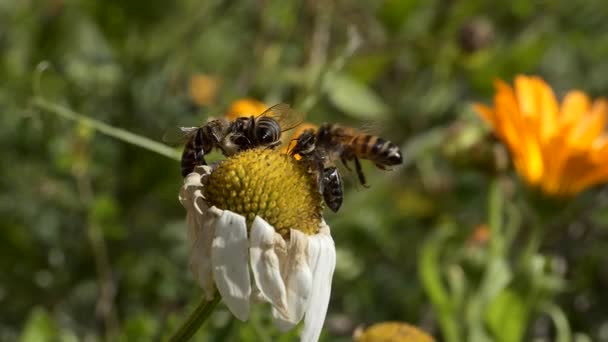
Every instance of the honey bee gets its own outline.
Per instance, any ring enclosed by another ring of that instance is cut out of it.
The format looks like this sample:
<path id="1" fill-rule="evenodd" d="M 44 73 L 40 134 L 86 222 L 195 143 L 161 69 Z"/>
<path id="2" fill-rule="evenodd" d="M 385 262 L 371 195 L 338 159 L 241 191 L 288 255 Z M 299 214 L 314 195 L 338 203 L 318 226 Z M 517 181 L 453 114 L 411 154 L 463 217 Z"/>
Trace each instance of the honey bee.
<path id="1" fill-rule="evenodd" d="M 305 161 L 311 164 L 312 171 L 317 172 L 319 188 L 328 207 L 336 213 L 340 207 L 343 199 L 342 181 L 333 161 L 340 159 L 347 169 L 351 170 L 348 164 L 350 160 L 354 161 L 359 181 L 363 186 L 368 187 L 361 166 L 359 159 L 366 159 L 372 161 L 379 169 L 388 170 L 390 166 L 402 164 L 402 157 L 399 147 L 387 140 L 373 135 L 360 132 L 352 128 L 333 124 L 323 124 L 318 130 L 310 129 L 306 130 L 296 138 L 296 143 L 289 153 L 293 155 L 298 155 Z"/>
<path id="2" fill-rule="evenodd" d="M 312 171 L 316 173 L 319 191 L 323 196 L 325 202 L 332 211 L 337 212 L 341 206 L 343 199 L 343 190 L 341 177 L 337 169 L 330 158 L 328 151 L 322 148 L 317 148 L 316 142 L 317 136 L 314 129 L 306 129 L 296 138 L 296 143 L 290 151 L 291 156 L 298 154 L 303 161 L 309 163 Z"/>
<path id="3" fill-rule="evenodd" d="M 180 140 L 185 143 L 181 159 L 181 173 L 184 178 L 195 169 L 193 168 L 198 165 L 206 165 L 205 155 L 215 148 L 219 149 L 225 156 L 231 156 L 241 151 L 257 147 L 273 148 L 281 144 L 281 137 L 282 133 L 295 127 L 301 123 L 302 114 L 294 110 L 287 104 L 282 103 L 273 106 L 258 115 L 239 117 L 232 121 L 228 121 L 224 118 L 210 120 L 204 125 L 200 127 L 179 127 Z"/>
<path id="4" fill-rule="evenodd" d="M 380 137 L 373 135 L 364 133 L 352 128 L 335 124 L 323 124 L 317 131 L 316 136 L 316 146 L 327 151 L 335 158 L 339 158 L 348 170 L 351 170 L 347 162 L 354 161 L 356 172 L 360 182 L 363 186 L 368 187 L 366 180 L 361 168 L 360 159 L 370 160 L 380 169 L 385 170 L 389 170 L 391 166 L 402 164 L 402 155 L 398 146 L 391 142 Z"/>

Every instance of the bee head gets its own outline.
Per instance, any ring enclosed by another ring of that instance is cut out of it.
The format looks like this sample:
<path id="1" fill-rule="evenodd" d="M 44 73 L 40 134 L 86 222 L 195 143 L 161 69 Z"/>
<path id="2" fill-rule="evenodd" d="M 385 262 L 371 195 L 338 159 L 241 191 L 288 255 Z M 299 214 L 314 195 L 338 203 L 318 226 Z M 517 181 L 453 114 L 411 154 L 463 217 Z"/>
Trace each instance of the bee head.
<path id="1" fill-rule="evenodd" d="M 402 161 L 402 156 L 400 151 L 398 147 L 397 146 L 393 146 L 388 152 L 387 157 L 387 163 L 389 166 L 401 164 L 403 160 Z"/>
<path id="2" fill-rule="evenodd" d="M 316 141 L 316 135 L 314 130 L 310 129 L 305 131 L 298 137 L 295 150 L 296 148 L 298 154 L 305 155 L 310 154 L 315 149 Z"/>

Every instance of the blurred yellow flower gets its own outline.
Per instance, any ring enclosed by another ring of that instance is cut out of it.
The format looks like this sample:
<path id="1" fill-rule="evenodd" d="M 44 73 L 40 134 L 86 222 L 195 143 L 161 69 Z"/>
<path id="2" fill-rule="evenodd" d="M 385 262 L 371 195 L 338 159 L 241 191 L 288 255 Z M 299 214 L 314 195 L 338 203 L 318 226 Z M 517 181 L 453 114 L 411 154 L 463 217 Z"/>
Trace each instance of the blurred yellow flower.
<path id="1" fill-rule="evenodd" d="M 434 340 L 431 336 L 419 329 L 411 325 L 400 322 L 381 322 L 373 325 L 363 331 L 360 330 L 355 332 L 354 340 L 357 342 L 433 342 Z"/>
<path id="2" fill-rule="evenodd" d="M 199 106 L 204 106 L 213 104 L 216 98 L 217 93 L 219 88 L 220 82 L 219 78 L 208 75 L 202 74 L 195 74 L 191 76 L 189 83 L 189 88 L 188 88 L 190 97 L 195 104 Z"/>
<path id="3" fill-rule="evenodd" d="M 491 125 L 495 133 L 506 145 L 510 151 L 516 170 L 531 186 L 539 188 L 545 194 L 558 197 L 575 195 L 585 189 L 608 180 L 608 141 L 604 132 L 608 109 L 608 101 L 602 97 L 593 101 L 583 92 L 574 90 L 567 93 L 560 106 L 551 88 L 540 77 L 519 75 L 515 79 L 514 88 L 500 80 L 495 81 L 494 108 L 475 103 L 474 108 L 483 119 Z"/>
<path id="4" fill-rule="evenodd" d="M 264 103 L 252 98 L 243 98 L 233 102 L 225 114 L 226 118 L 231 121 L 239 117 L 247 116 L 258 115 L 262 113 L 269 107 Z"/>

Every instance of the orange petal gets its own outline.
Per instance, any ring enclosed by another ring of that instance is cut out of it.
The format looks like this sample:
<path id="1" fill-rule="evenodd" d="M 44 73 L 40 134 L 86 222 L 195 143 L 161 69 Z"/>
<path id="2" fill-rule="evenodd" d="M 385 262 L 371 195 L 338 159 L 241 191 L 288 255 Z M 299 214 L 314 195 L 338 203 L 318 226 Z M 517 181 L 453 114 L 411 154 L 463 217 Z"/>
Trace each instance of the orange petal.
<path id="1" fill-rule="evenodd" d="M 558 104 L 552 89 L 541 79 L 535 76 L 532 80 L 535 90 L 535 95 L 537 98 L 537 103 L 538 107 L 536 109 L 540 118 L 539 122 L 540 130 L 540 136 L 543 142 L 547 140 L 555 134 L 557 129 Z"/>
<path id="2" fill-rule="evenodd" d="M 496 116 L 500 121 L 500 126 L 503 140 L 509 148 L 513 157 L 514 163 L 519 173 L 531 184 L 537 184 L 542 177 L 543 167 L 543 163 L 542 156 L 536 133 L 530 126 L 528 121 L 522 115 L 513 93 L 509 90 L 496 93 L 495 100 Z"/>
<path id="3" fill-rule="evenodd" d="M 600 135 L 604 130 L 606 122 L 606 114 L 608 111 L 608 101 L 601 99 L 595 101 L 589 113 L 579 120 L 571 130 L 568 140 L 572 148 L 587 149 L 591 148 L 593 143 Z"/>
<path id="4" fill-rule="evenodd" d="M 522 75 L 518 75 L 515 79 L 515 91 L 517 98 L 519 104 L 520 110 L 524 116 L 532 117 L 538 120 L 538 110 L 536 91 L 535 86 L 531 77 L 526 76 Z"/>
<path id="5" fill-rule="evenodd" d="M 479 103 L 475 103 L 472 105 L 475 112 L 487 123 L 494 128 L 496 125 L 496 120 L 494 112 L 491 108 L 483 104 Z"/>
<path id="6" fill-rule="evenodd" d="M 588 165 L 588 168 L 585 173 L 576 178 L 572 185 L 571 194 L 575 194 L 595 185 L 608 181 L 608 160 L 606 160 L 600 164 L 596 164 Z"/>
<path id="7" fill-rule="evenodd" d="M 584 93 L 578 90 L 574 90 L 567 93 L 563 101 L 561 111 L 561 115 L 560 120 L 563 126 L 568 125 L 579 120 L 584 114 L 588 112 L 591 104 L 589 97 Z"/>

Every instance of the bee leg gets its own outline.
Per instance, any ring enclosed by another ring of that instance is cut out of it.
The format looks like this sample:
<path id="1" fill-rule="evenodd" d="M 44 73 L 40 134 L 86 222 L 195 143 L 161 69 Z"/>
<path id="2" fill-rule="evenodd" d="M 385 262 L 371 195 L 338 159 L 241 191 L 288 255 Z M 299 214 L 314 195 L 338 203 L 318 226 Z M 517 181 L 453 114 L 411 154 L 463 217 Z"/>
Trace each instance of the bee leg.
<path id="1" fill-rule="evenodd" d="M 345 168 L 350 172 L 352 172 L 352 170 L 348 164 L 347 165 L 347 161 L 345 157 L 343 156 L 341 156 L 341 161 Z"/>
<path id="2" fill-rule="evenodd" d="M 366 182 L 365 176 L 364 176 L 360 162 L 358 157 L 354 157 L 355 166 L 357 174 L 359 178 L 361 185 L 367 188 L 369 188 L 369 186 Z"/>
<path id="3" fill-rule="evenodd" d="M 207 165 L 206 161 L 204 157 L 204 152 L 202 149 L 196 153 L 195 160 L 195 164 L 198 165 Z"/>
<path id="4" fill-rule="evenodd" d="M 280 140 L 278 140 L 266 146 L 265 149 L 273 149 L 278 146 L 282 144 L 282 141 Z"/>
<path id="5" fill-rule="evenodd" d="M 390 171 L 393 169 L 391 168 L 390 168 L 384 165 L 380 164 L 375 164 L 377 168 L 378 168 L 384 171 Z"/>

